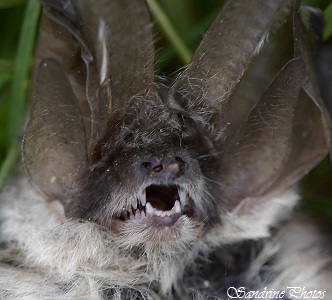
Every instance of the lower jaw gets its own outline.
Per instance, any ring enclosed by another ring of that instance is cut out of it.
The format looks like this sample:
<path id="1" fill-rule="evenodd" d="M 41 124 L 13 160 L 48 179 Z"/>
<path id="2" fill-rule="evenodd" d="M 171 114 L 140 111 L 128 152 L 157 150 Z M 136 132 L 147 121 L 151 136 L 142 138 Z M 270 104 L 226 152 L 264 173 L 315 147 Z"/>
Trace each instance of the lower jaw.
<path id="1" fill-rule="evenodd" d="M 204 224 L 196 220 L 185 215 L 181 215 L 176 221 L 172 222 L 168 220 L 164 223 L 153 218 L 149 218 L 140 220 L 129 220 L 124 222 L 119 220 L 114 220 L 110 227 L 110 231 L 123 241 L 123 245 L 128 243 L 134 246 L 143 245 L 147 243 L 162 243 L 166 242 L 171 243 L 177 243 L 178 241 L 188 243 L 202 235 Z"/>

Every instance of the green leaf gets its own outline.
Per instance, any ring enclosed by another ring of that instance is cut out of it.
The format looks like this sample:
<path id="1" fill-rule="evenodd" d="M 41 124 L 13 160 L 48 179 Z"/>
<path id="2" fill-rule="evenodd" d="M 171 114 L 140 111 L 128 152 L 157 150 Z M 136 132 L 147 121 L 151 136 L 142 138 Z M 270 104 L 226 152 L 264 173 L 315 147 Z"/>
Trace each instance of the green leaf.
<path id="1" fill-rule="evenodd" d="M 189 61 L 192 55 L 191 51 L 187 47 L 173 26 L 170 21 L 168 17 L 164 11 L 156 0 L 147 0 L 148 5 L 152 15 L 154 16 L 165 35 L 176 51 L 183 62 L 185 64 L 189 63 Z"/>
<path id="2" fill-rule="evenodd" d="M 25 0 L 0 0 L 0 9 L 3 8 L 7 8 L 15 6 L 24 4 L 27 1 Z"/>
<path id="3" fill-rule="evenodd" d="M 323 37 L 325 41 L 326 40 L 332 36 L 332 2 L 325 10 L 324 12 L 326 25 Z"/>

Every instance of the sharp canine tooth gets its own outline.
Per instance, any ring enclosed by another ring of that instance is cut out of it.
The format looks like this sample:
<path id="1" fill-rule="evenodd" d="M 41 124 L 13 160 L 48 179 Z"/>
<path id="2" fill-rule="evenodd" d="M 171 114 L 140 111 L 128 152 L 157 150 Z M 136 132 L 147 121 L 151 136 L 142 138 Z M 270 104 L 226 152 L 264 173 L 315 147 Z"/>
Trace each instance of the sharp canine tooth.
<path id="1" fill-rule="evenodd" d="M 146 204 L 146 189 L 144 189 L 139 195 L 139 201 L 141 202 L 142 206 L 145 206 Z"/>
<path id="2" fill-rule="evenodd" d="M 132 206 L 134 209 L 135 211 L 137 208 L 137 200 L 135 197 L 132 201 Z"/>
<path id="3" fill-rule="evenodd" d="M 147 202 L 146 205 L 146 216 L 149 217 L 154 215 L 152 214 L 154 214 L 156 210 L 153 208 L 149 202 Z"/>
<path id="4" fill-rule="evenodd" d="M 180 202 L 177 200 L 176 200 L 173 208 L 174 208 L 175 213 L 181 213 L 181 209 Z"/>
<path id="5" fill-rule="evenodd" d="M 141 218 L 146 218 L 146 215 L 144 211 L 141 211 Z"/>
<path id="6" fill-rule="evenodd" d="M 179 188 L 178 191 L 181 204 L 184 205 L 187 197 L 187 194 L 185 190 Z"/>

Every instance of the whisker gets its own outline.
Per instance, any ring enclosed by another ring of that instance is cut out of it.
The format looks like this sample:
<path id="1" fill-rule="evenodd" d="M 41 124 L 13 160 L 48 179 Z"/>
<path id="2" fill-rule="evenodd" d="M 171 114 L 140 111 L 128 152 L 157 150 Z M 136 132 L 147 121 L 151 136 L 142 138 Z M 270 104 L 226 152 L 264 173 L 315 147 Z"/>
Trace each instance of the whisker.
<path id="1" fill-rule="evenodd" d="M 218 185 L 219 186 L 223 187 L 224 188 L 228 188 L 227 186 L 220 182 L 210 178 L 206 176 L 203 176 L 203 180 L 204 179 L 208 181 Z"/>
<path id="2" fill-rule="evenodd" d="M 202 159 L 215 156 L 219 155 L 223 153 L 223 151 L 218 151 L 218 152 L 206 154 L 201 155 L 194 157 L 199 160 Z"/>

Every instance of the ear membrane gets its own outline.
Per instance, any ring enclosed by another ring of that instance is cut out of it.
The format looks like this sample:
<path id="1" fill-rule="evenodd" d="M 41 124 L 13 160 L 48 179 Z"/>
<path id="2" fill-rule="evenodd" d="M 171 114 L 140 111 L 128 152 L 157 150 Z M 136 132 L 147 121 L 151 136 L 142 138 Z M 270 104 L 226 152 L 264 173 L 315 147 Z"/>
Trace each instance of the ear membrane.
<path id="1" fill-rule="evenodd" d="M 50 197 L 56 197 L 64 198 L 69 190 L 74 188 L 78 179 L 82 177 L 86 169 L 87 156 L 85 147 L 86 141 L 85 130 L 75 95 L 67 78 L 59 62 L 52 59 L 46 59 L 39 65 L 36 76 L 36 82 L 33 89 L 31 114 L 29 122 L 25 133 L 23 145 L 23 164 L 29 179 L 36 185 L 41 192 Z"/>
<path id="2" fill-rule="evenodd" d="M 170 106 L 185 117 L 210 141 L 214 161 L 218 162 L 217 171 L 208 176 L 217 184 L 220 198 L 220 207 L 232 210 L 247 198 L 268 198 L 285 190 L 297 181 L 320 161 L 328 152 L 331 146 L 331 122 L 319 94 L 307 33 L 304 29 L 299 16 L 300 1 L 260 1 L 260 15 L 259 19 L 251 3 L 244 1 L 229 1 L 206 34 L 188 66 L 174 83 L 169 94 Z M 246 24 L 241 23 L 243 15 Z M 241 16 L 240 22 L 235 16 Z"/>
<path id="3" fill-rule="evenodd" d="M 220 181 L 225 186 L 221 196 L 230 208 L 234 207 L 246 197 L 258 197 L 263 195 L 275 182 L 289 163 L 288 160 L 289 156 L 292 151 L 292 140 L 295 133 L 293 129 L 294 125 L 296 108 L 299 104 L 302 86 L 305 76 L 305 65 L 301 59 L 294 59 L 285 65 L 285 66 L 277 75 L 243 123 L 223 156 L 220 168 Z"/>
<path id="4" fill-rule="evenodd" d="M 116 136 L 112 131 L 112 124 L 121 121 L 124 115 L 135 116 L 136 100 L 143 99 L 152 102 L 157 98 L 154 83 L 154 48 L 148 8 L 144 0 L 132 1 L 128 0 L 120 1 L 63 1 L 41 0 L 43 7 L 43 13 L 36 50 L 36 59 L 35 78 L 33 88 L 31 114 L 24 139 L 23 148 L 23 161 L 25 170 L 31 182 L 50 199 L 71 199 L 76 187 L 80 189 L 86 182 L 89 168 L 101 158 L 94 153 L 105 136 Z"/>
<path id="5" fill-rule="evenodd" d="M 168 98 L 171 107 L 194 120 L 197 126 L 203 132 L 213 124 L 213 134 L 209 137 L 215 144 L 219 143 L 228 132 L 230 125 L 238 128 L 250 109 L 257 101 L 258 97 L 247 97 L 239 96 L 235 100 L 234 95 L 244 80 L 244 76 L 249 69 L 253 69 L 253 64 L 258 64 L 256 58 L 264 56 L 268 60 L 259 64 L 261 68 L 252 77 L 257 76 L 259 72 L 264 73 L 263 80 L 268 83 L 259 90 L 264 90 L 284 64 L 293 57 L 283 53 L 285 51 L 276 51 L 274 39 L 274 32 L 284 25 L 290 18 L 291 1 L 261 1 L 253 3 L 246 1 L 228 1 L 206 33 L 188 66 L 175 81 L 170 90 Z M 265 44 L 272 44 L 272 50 L 262 54 Z M 258 89 L 257 79 L 254 86 L 245 85 L 245 90 Z M 270 57 L 277 66 L 270 68 L 265 67 L 274 65 L 269 61 Z M 257 18 L 257 5 L 259 5 L 259 18 Z M 244 110 L 243 114 L 239 113 L 240 108 Z M 281 39 L 278 35 L 277 43 Z M 230 119 L 232 115 L 236 117 Z"/>

